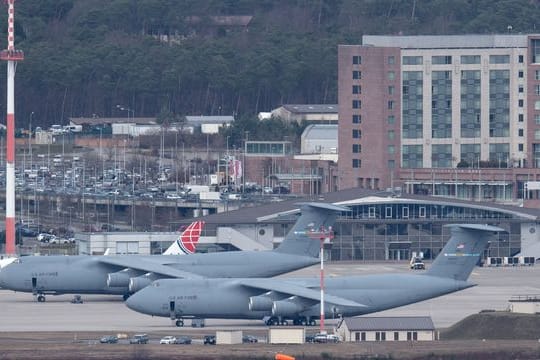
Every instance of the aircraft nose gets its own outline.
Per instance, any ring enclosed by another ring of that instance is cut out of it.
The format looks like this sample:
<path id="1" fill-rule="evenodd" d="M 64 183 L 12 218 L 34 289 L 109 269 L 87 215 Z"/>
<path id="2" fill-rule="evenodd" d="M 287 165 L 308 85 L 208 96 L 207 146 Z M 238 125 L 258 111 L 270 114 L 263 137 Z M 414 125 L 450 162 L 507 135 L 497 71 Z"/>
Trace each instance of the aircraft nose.
<path id="1" fill-rule="evenodd" d="M 126 306 L 130 309 L 134 311 L 147 314 L 148 312 L 148 307 L 146 303 L 146 294 L 144 294 L 144 289 L 143 289 L 132 295 L 125 301 Z"/>

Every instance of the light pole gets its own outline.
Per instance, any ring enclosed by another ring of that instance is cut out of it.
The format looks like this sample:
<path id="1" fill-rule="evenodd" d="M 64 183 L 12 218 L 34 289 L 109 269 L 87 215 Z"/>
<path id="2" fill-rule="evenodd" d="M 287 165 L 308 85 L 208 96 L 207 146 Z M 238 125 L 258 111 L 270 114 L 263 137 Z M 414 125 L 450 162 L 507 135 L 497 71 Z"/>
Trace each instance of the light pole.
<path id="1" fill-rule="evenodd" d="M 118 109 L 121 111 L 126 111 L 127 113 L 128 121 L 129 123 L 130 116 L 131 114 L 131 118 L 133 118 L 135 117 L 135 113 L 133 109 L 127 107 L 120 104 L 117 104 L 116 107 Z"/>

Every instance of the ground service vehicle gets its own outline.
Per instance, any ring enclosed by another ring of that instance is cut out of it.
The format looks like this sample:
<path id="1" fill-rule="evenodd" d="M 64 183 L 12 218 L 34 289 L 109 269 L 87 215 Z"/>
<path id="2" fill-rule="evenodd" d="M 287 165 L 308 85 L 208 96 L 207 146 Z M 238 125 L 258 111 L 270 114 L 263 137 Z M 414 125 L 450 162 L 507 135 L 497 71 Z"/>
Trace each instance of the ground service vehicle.
<path id="1" fill-rule="evenodd" d="M 210 335 L 208 335 L 204 337 L 204 339 L 203 343 L 206 345 L 215 345 L 216 343 L 216 336 Z"/>

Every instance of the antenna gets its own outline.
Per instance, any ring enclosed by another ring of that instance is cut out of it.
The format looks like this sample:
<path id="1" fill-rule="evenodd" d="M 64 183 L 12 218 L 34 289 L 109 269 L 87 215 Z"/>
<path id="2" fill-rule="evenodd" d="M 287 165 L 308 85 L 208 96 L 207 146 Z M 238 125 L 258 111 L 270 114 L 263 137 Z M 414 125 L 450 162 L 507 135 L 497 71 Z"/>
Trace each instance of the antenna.
<path id="1" fill-rule="evenodd" d="M 15 139 L 14 135 L 15 125 L 15 108 L 14 89 L 16 66 L 18 61 L 22 61 L 24 57 L 23 51 L 15 49 L 14 41 L 15 37 L 14 30 L 14 6 L 15 0 L 6 0 L 8 7 L 8 49 L 0 51 L 0 59 L 8 62 L 7 63 L 7 123 L 6 182 L 6 215 L 5 219 L 6 237 L 6 254 L 15 254 Z"/>

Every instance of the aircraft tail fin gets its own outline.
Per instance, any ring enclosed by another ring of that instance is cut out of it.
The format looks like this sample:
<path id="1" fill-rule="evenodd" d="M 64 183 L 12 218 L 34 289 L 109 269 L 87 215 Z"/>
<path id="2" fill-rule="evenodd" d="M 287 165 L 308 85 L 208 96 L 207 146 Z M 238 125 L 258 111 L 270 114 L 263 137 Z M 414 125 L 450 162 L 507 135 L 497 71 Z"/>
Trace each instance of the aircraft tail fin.
<path id="1" fill-rule="evenodd" d="M 339 213 L 351 211 L 347 207 L 324 203 L 301 203 L 301 214 L 292 228 L 281 243 L 275 250 L 277 252 L 305 256 L 318 257 L 320 249 L 320 242 L 310 234 L 316 233 L 323 229 L 324 232 L 329 231 L 334 224 Z"/>
<path id="2" fill-rule="evenodd" d="M 178 239 L 162 254 L 165 255 L 176 255 L 191 254 L 195 253 L 197 244 L 199 240 L 200 235 L 205 224 L 205 221 L 195 221 L 188 226 L 182 233 Z"/>
<path id="3" fill-rule="evenodd" d="M 452 224 L 446 226 L 451 227 L 451 237 L 443 248 L 426 273 L 426 275 L 450 278 L 457 280 L 466 281 L 492 238 L 494 234 L 505 230 L 495 226 L 475 224 Z"/>

